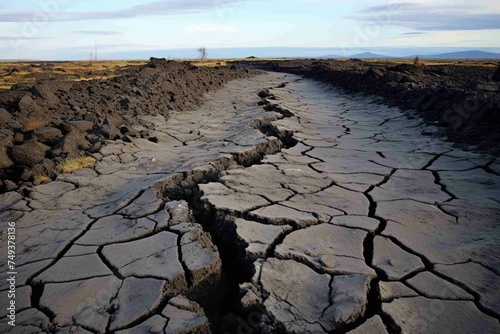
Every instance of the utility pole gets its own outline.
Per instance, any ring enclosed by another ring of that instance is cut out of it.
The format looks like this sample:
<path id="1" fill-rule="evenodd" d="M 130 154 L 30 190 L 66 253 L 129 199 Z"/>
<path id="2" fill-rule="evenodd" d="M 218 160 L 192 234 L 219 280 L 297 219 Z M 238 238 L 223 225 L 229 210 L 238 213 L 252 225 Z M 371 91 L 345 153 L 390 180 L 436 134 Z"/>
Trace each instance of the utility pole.
<path id="1" fill-rule="evenodd" d="M 93 54 L 94 53 L 90 52 L 90 62 L 94 61 L 93 60 Z"/>
<path id="2" fill-rule="evenodd" d="M 95 61 L 99 60 L 98 59 L 97 46 L 97 42 L 95 42 Z"/>

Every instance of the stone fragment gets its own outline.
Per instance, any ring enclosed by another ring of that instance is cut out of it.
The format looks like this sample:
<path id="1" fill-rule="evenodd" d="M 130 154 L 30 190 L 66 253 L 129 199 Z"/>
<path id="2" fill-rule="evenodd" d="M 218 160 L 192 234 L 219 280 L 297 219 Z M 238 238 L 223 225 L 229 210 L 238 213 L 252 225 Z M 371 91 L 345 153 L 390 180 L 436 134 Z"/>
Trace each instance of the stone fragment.
<path id="1" fill-rule="evenodd" d="M 34 141 L 30 141 L 20 145 L 14 146 L 12 149 L 12 157 L 17 163 L 22 164 L 28 166 L 32 166 L 43 161 L 45 158 L 46 153 L 50 148 L 50 147 L 38 142 Z"/>
<path id="2" fill-rule="evenodd" d="M 79 325 L 90 330 L 101 333 L 106 332 L 106 328 L 110 319 L 111 301 L 117 293 L 122 283 L 122 282 L 112 275 L 107 277 L 93 278 L 86 280 L 66 283 L 46 284 L 40 302 L 40 306 L 48 309 L 55 314 L 54 323 L 62 327 L 75 325 Z"/>
<path id="3" fill-rule="evenodd" d="M 378 236 L 375 236 L 374 241 L 373 257 L 372 264 L 385 274 L 388 280 L 400 280 L 411 274 L 426 269 L 420 258 L 412 254 L 405 251 L 391 241 L 390 239 Z"/>
<path id="4" fill-rule="evenodd" d="M 187 284 L 183 268 L 179 260 L 178 248 L 177 241 L 178 237 L 176 234 L 168 232 L 162 232 L 153 236 L 135 241 L 124 243 L 105 246 L 102 251 L 103 255 L 109 262 L 123 277 L 152 278 L 163 279 L 168 282 L 168 287 L 172 293 L 177 293 L 185 291 Z"/>
<path id="5" fill-rule="evenodd" d="M 135 200 L 129 205 L 117 212 L 119 214 L 134 219 L 144 217 L 158 212 L 163 204 L 163 201 L 159 199 L 157 193 L 156 189 L 151 187 L 147 189 L 142 193 L 140 197 Z"/>
<path id="6" fill-rule="evenodd" d="M 325 223 L 329 221 L 333 216 L 340 216 L 345 213 L 333 207 L 335 205 L 327 196 L 316 193 L 315 194 L 297 195 L 284 202 L 280 203 L 282 205 L 305 212 L 315 213 L 321 223 Z M 339 207 L 341 206 L 337 204 Z"/>
<path id="7" fill-rule="evenodd" d="M 385 282 L 381 281 L 383 282 L 379 282 L 379 286 L 380 294 L 382 302 L 389 302 L 395 299 L 406 297 L 414 297 L 419 296 L 418 293 L 408 287 L 400 282 Z"/>
<path id="8" fill-rule="evenodd" d="M 351 331 L 347 332 L 349 334 L 388 334 L 388 332 L 380 316 L 376 315 L 375 316 L 369 319 L 363 324 L 357 328 Z"/>
<path id="9" fill-rule="evenodd" d="M 375 232 L 379 226 L 380 222 L 373 218 L 362 216 L 340 216 L 336 217 L 333 217 L 329 223 L 335 225 L 347 227 L 352 228 L 356 228 L 365 230 L 369 232 Z"/>
<path id="10" fill-rule="evenodd" d="M 323 224 L 291 233 L 284 240 L 276 249 L 276 255 L 282 259 L 293 259 L 302 263 L 306 263 L 322 271 L 332 274 L 340 275 L 351 274 L 363 274 L 376 276 L 375 271 L 366 265 L 363 254 L 363 243 L 368 234 L 364 231 L 345 228 L 328 224 Z"/>
<path id="11" fill-rule="evenodd" d="M 351 275 L 349 276 L 335 276 L 331 285 L 330 298 L 331 304 L 324 312 L 322 316 L 322 324 L 328 332 L 339 329 L 352 323 L 364 316 L 368 302 L 368 297 L 370 286 L 371 278 L 364 275 Z"/>
<path id="12" fill-rule="evenodd" d="M 500 296 L 498 292 L 500 289 L 500 282 L 499 275 L 479 264 L 470 262 L 470 263 L 451 265 L 436 265 L 435 268 L 436 272 L 446 276 L 473 291 L 479 295 L 479 302 L 483 307 L 487 309 L 498 317 L 500 317 Z"/>
<path id="13" fill-rule="evenodd" d="M 130 277 L 125 279 L 114 301 L 118 307 L 112 317 L 110 328 L 111 331 L 115 331 L 120 328 L 123 328 L 130 324 L 135 322 L 141 318 L 150 314 L 159 307 L 164 297 L 164 281 L 156 279 L 148 278 L 139 279 L 134 277 Z"/>
<path id="14" fill-rule="evenodd" d="M 288 332 L 305 333 L 324 333 L 323 329 L 320 323 L 323 313 L 331 304 L 329 295 L 331 278 L 327 275 L 320 275 L 310 269 L 306 266 L 291 260 L 283 261 L 275 259 L 268 259 L 262 267 L 262 271 L 260 280 L 263 289 L 270 295 L 264 303 L 264 307 L 279 323 L 283 324 Z"/>
<path id="15" fill-rule="evenodd" d="M 167 210 L 170 215 L 171 219 L 170 226 L 174 226 L 180 224 L 190 223 L 194 221 L 193 220 L 189 206 L 186 201 L 172 201 L 165 204 L 165 210 Z M 158 227 L 165 226 L 164 221 L 158 221 Z"/>
<path id="16" fill-rule="evenodd" d="M 12 116 L 6 109 L 2 108 L 0 108 L 0 124 L 3 125 L 7 124 L 12 117 Z"/>
<path id="17" fill-rule="evenodd" d="M 376 187 L 369 193 L 376 202 L 410 199 L 431 204 L 444 202 L 451 199 L 450 195 L 441 190 L 441 186 L 436 184 L 434 176 L 431 171 L 397 170 L 387 182 L 378 187 Z"/>
<path id="18" fill-rule="evenodd" d="M 247 254 L 254 260 L 259 257 L 265 257 L 271 248 L 271 245 L 277 241 L 281 236 L 292 229 L 290 226 L 279 226 L 267 225 L 242 219 L 236 219 L 235 222 L 237 235 L 244 240 L 248 245 L 246 249 Z"/>
<path id="19" fill-rule="evenodd" d="M 294 194 L 289 190 L 284 188 L 280 183 L 282 176 L 276 168 L 270 165 L 265 164 L 263 165 L 257 165 L 244 169 L 229 170 L 221 179 L 221 182 L 228 187 L 238 192 L 262 196 L 273 202 L 283 201 L 292 196 Z"/>
<path id="20" fill-rule="evenodd" d="M 0 294 L 4 296 L 0 301 L 0 317 L 3 319 L 7 318 L 7 315 L 11 312 L 7 309 L 11 308 L 10 301 L 13 300 L 15 301 L 15 312 L 18 313 L 31 308 L 31 294 L 32 290 L 30 286 L 25 286 L 21 287 L 17 287 L 14 289 L 9 288 L 9 290 L 5 291 L 1 291 Z M 10 294 L 11 296 L 14 290 L 15 298 L 7 298 Z"/>
<path id="21" fill-rule="evenodd" d="M 422 272 L 407 281 L 407 284 L 417 291 L 418 291 L 420 295 L 430 298 L 453 300 L 474 300 L 474 297 L 459 287 L 429 272 Z"/>
<path id="22" fill-rule="evenodd" d="M 109 217 L 98 219 L 92 226 L 90 230 L 85 233 L 76 243 L 79 245 L 85 245 L 89 246 L 94 245 L 103 245 L 127 241 L 144 237 L 153 233 L 154 232 L 155 222 L 146 218 L 134 219 L 128 219 L 118 215 L 114 215 Z"/>
<path id="23" fill-rule="evenodd" d="M 381 165 L 396 169 L 408 169 L 421 170 L 431 162 L 434 157 L 433 155 L 420 153 L 394 152 L 384 152 L 384 158 L 376 156 L 373 161 Z"/>
<path id="24" fill-rule="evenodd" d="M 467 171 L 456 171 L 458 172 L 447 171 L 439 172 L 442 184 L 446 186 L 446 189 L 460 199 L 462 199 L 475 206 L 481 208 L 487 208 L 500 209 L 500 201 L 498 191 L 498 186 L 500 183 L 500 176 L 490 173 L 488 173 L 482 169 L 475 169 Z"/>
<path id="25" fill-rule="evenodd" d="M 401 329 L 403 333 L 487 333 L 495 333 L 500 331 L 500 325 L 496 319 L 481 313 L 471 301 L 452 301 L 433 299 L 429 299 L 422 297 L 406 298 L 393 300 L 391 303 L 382 303 L 382 311 L 390 316 Z"/>
<path id="26" fill-rule="evenodd" d="M 169 319 L 168 324 L 165 329 L 165 334 L 186 334 L 190 333 L 209 334 L 211 333 L 209 321 L 200 307 L 193 302 L 188 301 L 185 297 L 179 296 L 169 301 L 169 303 L 162 312 L 162 315 Z"/>
<path id="27" fill-rule="evenodd" d="M 60 148 L 68 157 L 72 158 L 84 155 L 83 152 L 89 149 L 91 145 L 86 139 L 84 133 L 74 130 L 65 135 L 64 137 L 60 142 Z"/>
<path id="28" fill-rule="evenodd" d="M 94 277 L 113 275 L 111 271 L 101 260 L 97 254 L 73 257 L 64 257 L 57 262 L 45 271 L 34 278 L 34 283 L 53 283 L 73 281 L 86 279 Z"/>
<path id="29" fill-rule="evenodd" d="M 206 185 L 199 185 L 204 195 L 202 199 L 206 200 L 212 205 L 219 210 L 228 212 L 229 213 L 238 213 L 250 211 L 250 210 L 270 204 L 270 202 L 260 196 L 241 193 L 237 193 L 221 184 L 210 183 Z"/>
<path id="30" fill-rule="evenodd" d="M 266 207 L 252 211 L 249 215 L 250 218 L 259 221 L 263 221 L 269 224 L 276 225 L 284 225 L 288 224 L 303 227 L 310 225 L 314 225 L 318 223 L 318 221 L 311 213 L 299 211 L 291 208 L 280 205 L 273 205 Z"/>
<path id="31" fill-rule="evenodd" d="M 17 271 L 16 280 L 16 287 L 19 288 L 23 286 L 27 285 L 29 279 L 33 278 L 33 275 L 47 267 L 54 261 L 52 260 L 42 260 L 44 261 L 35 262 L 23 265 L 16 267 L 16 273 Z M 6 269 L 0 276 L 0 290 L 7 290 L 11 287 L 7 279 L 9 278 Z"/>
<path id="32" fill-rule="evenodd" d="M 189 275 L 191 279 L 191 284 L 195 286 L 210 278 L 211 278 L 217 282 L 221 273 L 222 265 L 217 248 L 212 242 L 210 235 L 202 230 L 200 226 L 194 225 L 189 230 L 189 231 L 183 234 L 180 241 L 182 261 L 189 272 Z"/>
<path id="33" fill-rule="evenodd" d="M 5 210 L 9 209 L 23 201 L 23 196 L 20 194 L 16 192 L 7 192 L 9 193 L 0 194 L 0 212 L 7 211 Z"/>
<path id="34" fill-rule="evenodd" d="M 70 121 L 66 122 L 66 124 L 78 130 L 78 131 L 87 132 L 92 130 L 94 125 L 95 124 L 89 121 L 85 121 L 79 120 L 81 121 Z"/>
<path id="35" fill-rule="evenodd" d="M 435 263 L 449 264 L 465 262 L 472 260 L 493 267 L 500 265 L 500 259 L 494 256 L 496 250 L 500 250 L 499 235 L 497 231 L 500 211 L 495 209 L 479 208 L 472 206 L 464 201 L 453 201 L 440 207 L 441 211 L 438 207 L 411 201 L 396 201 L 392 202 L 382 202 L 377 205 L 376 215 L 389 221 L 382 235 L 394 238 L 416 253 L 425 256 L 430 262 Z"/>
<path id="36" fill-rule="evenodd" d="M 134 334 L 138 333 L 159 334 L 165 334 L 164 330 L 168 323 L 169 319 L 159 315 L 155 315 L 138 325 L 134 327 L 127 329 L 117 331 L 116 334 Z"/>
<path id="37" fill-rule="evenodd" d="M 74 245 L 63 255 L 66 257 L 72 257 L 85 255 L 96 254 L 98 250 L 99 246 L 86 246 Z"/>
<path id="38" fill-rule="evenodd" d="M 7 148 L 4 146 L 0 145 L 0 169 L 5 169 L 10 167 L 14 165 L 14 163 L 9 156 L 7 152 Z"/>
<path id="39" fill-rule="evenodd" d="M 45 128 L 41 128 L 34 131 L 34 134 L 40 141 L 45 142 L 52 141 L 58 139 L 62 137 L 62 133 L 59 129 L 52 127 L 43 127 Z"/>
<path id="40" fill-rule="evenodd" d="M 7 322 L 11 320 L 6 317 L 0 320 L 0 328 L 7 333 L 18 334 L 31 334 L 38 333 L 43 334 L 47 333 L 42 329 L 51 327 L 51 322 L 45 314 L 38 310 L 34 308 L 30 308 L 30 309 L 23 311 L 17 313 L 15 322 L 16 326 L 10 326 Z"/>

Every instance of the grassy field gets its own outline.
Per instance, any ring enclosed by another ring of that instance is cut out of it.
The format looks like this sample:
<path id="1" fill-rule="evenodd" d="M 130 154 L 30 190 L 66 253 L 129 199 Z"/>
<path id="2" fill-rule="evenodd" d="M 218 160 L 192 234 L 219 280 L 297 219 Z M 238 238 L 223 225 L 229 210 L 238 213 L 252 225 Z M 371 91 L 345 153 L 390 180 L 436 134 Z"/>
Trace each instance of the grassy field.
<path id="1" fill-rule="evenodd" d="M 42 78 L 56 78 L 64 80 L 76 81 L 105 79 L 113 76 L 113 72 L 120 68 L 128 66 L 138 66 L 146 64 L 148 61 L 99 61 L 95 62 L 83 61 L 77 61 L 73 62 L 0 62 L 0 89 L 9 89 L 14 85 L 19 83 L 32 84 Z"/>

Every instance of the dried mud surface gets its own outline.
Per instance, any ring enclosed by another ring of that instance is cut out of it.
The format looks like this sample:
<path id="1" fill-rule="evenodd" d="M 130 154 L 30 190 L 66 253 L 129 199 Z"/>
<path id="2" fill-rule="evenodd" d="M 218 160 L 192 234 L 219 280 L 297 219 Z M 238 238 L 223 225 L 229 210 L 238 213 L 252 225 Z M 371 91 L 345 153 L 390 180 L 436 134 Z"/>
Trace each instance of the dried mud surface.
<path id="1" fill-rule="evenodd" d="M 491 63 L 487 66 L 461 64 L 451 65 L 414 65 L 383 61 L 370 62 L 356 59 L 346 61 L 332 60 L 306 60 L 243 62 L 241 64 L 267 70 L 298 74 L 306 77 L 328 82 L 349 92 L 380 96 L 380 103 L 385 103 L 408 110 L 415 110 L 431 124 L 436 126 L 433 132 L 438 131 L 454 142 L 469 145 L 474 149 L 480 149 L 497 155 L 500 154 L 500 70 L 497 64 Z"/>
<path id="2" fill-rule="evenodd" d="M 290 74 L 268 73 L 231 82 L 210 96 L 199 109 L 182 112 L 137 117 L 145 124 L 154 125 L 151 135 L 157 138 L 157 143 L 141 138 L 111 141 L 98 152 L 102 157 L 94 167 L 59 176 L 53 183 L 32 187 L 26 193 L 12 192 L 0 195 L 0 221 L 15 221 L 18 228 L 18 327 L 9 327 L 3 313 L 0 328 L 5 333 L 439 333 L 492 333 L 500 331 L 500 294 L 499 279 L 500 163 L 493 154 L 465 151 L 437 135 L 419 114 L 380 104 L 377 98 L 348 94 L 329 85 Z M 10 288 L 2 276 L 1 294 Z M 1 235 L 0 242 L 5 247 L 6 234 Z"/>

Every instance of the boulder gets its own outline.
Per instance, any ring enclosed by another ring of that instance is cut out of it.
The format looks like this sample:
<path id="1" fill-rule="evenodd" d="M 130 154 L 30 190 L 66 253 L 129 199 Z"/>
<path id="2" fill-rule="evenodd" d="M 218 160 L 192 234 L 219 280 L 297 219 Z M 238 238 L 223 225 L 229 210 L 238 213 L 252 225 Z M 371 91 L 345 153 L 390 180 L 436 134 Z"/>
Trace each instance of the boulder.
<path id="1" fill-rule="evenodd" d="M 108 139 L 112 139 L 110 140 L 121 138 L 121 133 L 119 129 L 115 126 L 110 124 L 104 124 L 99 128 L 99 132 L 103 135 Z"/>
<path id="2" fill-rule="evenodd" d="M 0 146 L 0 169 L 3 169 L 11 167 L 14 163 L 10 158 L 7 153 L 7 148 L 3 146 Z"/>
<path id="3" fill-rule="evenodd" d="M 133 137 L 137 137 L 139 136 L 139 132 L 137 130 L 130 126 L 123 126 L 120 128 L 120 132 L 124 135 L 130 136 Z"/>
<path id="4" fill-rule="evenodd" d="M 10 180 L 4 180 L 4 186 L 7 192 L 13 191 L 17 189 L 17 184 Z"/>
<path id="5" fill-rule="evenodd" d="M 31 141 L 24 144 L 15 146 L 12 149 L 12 155 L 15 161 L 23 165 L 32 166 L 43 161 L 46 153 L 50 148 L 49 146 L 43 144 L 36 141 Z"/>
<path id="6" fill-rule="evenodd" d="M 62 137 L 62 133 L 59 129 L 52 127 L 46 127 L 35 130 L 34 133 L 39 140 L 43 142 L 53 141 L 54 140 Z"/>
<path id="7" fill-rule="evenodd" d="M 366 76 L 369 78 L 377 79 L 384 76 L 384 72 L 381 70 L 377 68 L 371 68 L 367 71 Z"/>
<path id="8" fill-rule="evenodd" d="M 4 125 L 8 123 L 8 122 L 12 117 L 10 113 L 6 110 L 2 108 L 0 108 L 0 125 Z"/>
<path id="9" fill-rule="evenodd" d="M 89 121 L 67 121 L 66 124 L 80 131 L 84 132 L 88 132 L 92 130 L 94 125 L 94 123 Z"/>
<path id="10" fill-rule="evenodd" d="M 14 133 L 12 130 L 6 129 L 1 129 L 0 132 L 0 145 L 3 146 L 8 147 L 12 147 L 14 138 Z"/>
<path id="11" fill-rule="evenodd" d="M 66 152 L 69 157 L 74 157 L 80 155 L 81 150 L 86 150 L 90 148 L 90 143 L 86 139 L 83 133 L 75 130 L 65 136 L 61 142 L 61 148 L 63 152 Z"/>
<path id="12" fill-rule="evenodd" d="M 36 130 L 45 126 L 46 124 L 46 122 L 42 120 L 36 119 L 30 119 L 26 121 L 25 121 L 22 127 L 22 131 L 25 132 L 30 132 Z"/>
<path id="13" fill-rule="evenodd" d="M 106 115 L 105 122 L 103 123 L 117 127 L 121 127 L 125 122 L 124 121 L 120 116 L 114 115 L 108 115 L 107 117 Z"/>
<path id="14" fill-rule="evenodd" d="M 50 85 L 49 83 L 45 83 L 43 84 L 39 84 L 33 87 L 33 93 L 39 96 L 49 103 L 49 104 L 55 106 L 61 101 L 54 95 L 53 90 L 54 90 Z"/>
<path id="15" fill-rule="evenodd" d="M 18 104 L 18 107 L 21 113 L 26 114 L 28 114 L 39 110 L 40 108 L 36 103 L 31 96 L 32 95 L 24 95 L 20 100 Z"/>
<path id="16" fill-rule="evenodd" d="M 24 143 L 25 139 L 25 137 L 23 133 L 17 132 L 14 135 L 13 140 L 14 144 L 20 144 Z"/>

